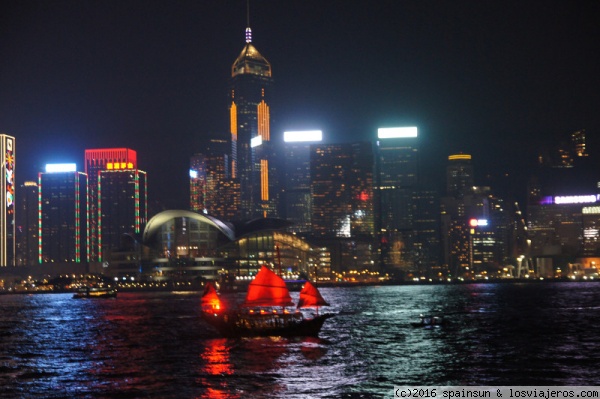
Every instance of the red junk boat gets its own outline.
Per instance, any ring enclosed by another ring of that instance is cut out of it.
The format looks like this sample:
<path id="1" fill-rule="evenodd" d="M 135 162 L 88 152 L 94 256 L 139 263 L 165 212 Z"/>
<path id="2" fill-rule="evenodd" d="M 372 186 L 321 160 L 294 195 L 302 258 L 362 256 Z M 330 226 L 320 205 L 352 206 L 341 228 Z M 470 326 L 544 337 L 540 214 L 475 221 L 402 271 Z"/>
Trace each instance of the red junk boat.
<path id="1" fill-rule="evenodd" d="M 212 283 L 207 283 L 202 298 L 202 311 L 203 317 L 207 322 L 218 330 L 221 335 L 228 337 L 261 336 L 281 336 L 285 337 L 300 336 L 317 336 L 326 320 L 334 314 L 318 314 L 318 307 L 329 305 L 323 298 L 315 286 L 307 281 L 300 293 L 298 306 L 295 307 L 284 280 L 264 265 L 254 279 L 250 284 L 244 303 L 231 309 L 227 309 Z M 315 310 L 306 314 L 299 309 L 308 309 Z"/>

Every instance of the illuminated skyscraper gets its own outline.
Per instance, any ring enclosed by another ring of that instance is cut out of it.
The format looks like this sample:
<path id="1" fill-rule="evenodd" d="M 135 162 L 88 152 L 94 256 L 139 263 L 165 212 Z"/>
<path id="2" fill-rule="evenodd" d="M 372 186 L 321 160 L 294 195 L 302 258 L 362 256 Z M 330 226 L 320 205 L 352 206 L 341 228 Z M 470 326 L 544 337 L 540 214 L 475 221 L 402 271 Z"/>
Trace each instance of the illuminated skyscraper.
<path id="1" fill-rule="evenodd" d="M 85 171 L 89 180 L 89 195 L 90 213 L 89 218 L 90 228 L 90 257 L 91 261 L 96 262 L 100 261 L 100 248 L 98 226 L 98 222 L 100 218 L 98 211 L 98 187 L 100 176 L 100 172 L 106 170 L 108 164 L 119 165 L 120 169 L 137 169 L 137 155 L 135 151 L 128 148 L 102 148 L 98 149 L 85 150 Z"/>
<path id="2" fill-rule="evenodd" d="M 474 184 L 474 176 L 473 167 L 471 163 L 471 155 L 465 154 L 455 154 L 448 157 L 448 163 L 446 171 L 446 179 L 447 195 L 454 196 L 464 195 L 472 191 Z"/>
<path id="3" fill-rule="evenodd" d="M 382 263 L 389 267 L 401 268 L 406 271 L 413 269 L 416 262 L 418 248 L 414 248 L 415 240 L 415 199 L 418 189 L 418 155 L 417 140 L 418 132 L 416 127 L 401 127 L 397 128 L 378 128 L 376 180 L 376 202 L 378 209 L 377 230 L 380 236 L 381 258 Z M 422 204 L 426 201 L 417 201 Z"/>
<path id="4" fill-rule="evenodd" d="M 313 199 L 312 228 L 314 236 L 333 237 L 374 237 L 373 180 L 373 172 L 374 160 L 371 142 L 357 142 L 338 144 L 311 144 L 311 186 Z"/>
<path id="5" fill-rule="evenodd" d="M 229 94 L 230 98 L 229 108 L 230 112 L 231 154 L 231 165 L 232 177 L 238 179 L 240 187 L 240 218 L 246 218 L 276 216 L 278 196 L 275 187 L 277 187 L 273 145 L 270 134 L 270 102 L 269 98 L 272 82 L 271 65 L 258 51 L 252 43 L 251 30 L 248 26 L 246 30 L 246 44 L 232 66 L 232 75 Z"/>
<path id="6" fill-rule="evenodd" d="M 229 144 L 227 140 L 211 139 L 203 153 L 195 154 L 190 161 L 190 209 L 228 220 L 237 219 L 239 210 L 239 180 L 231 178 L 230 169 Z"/>
<path id="7" fill-rule="evenodd" d="M 285 150 L 285 158 L 284 199 L 282 202 L 282 216 L 294 224 L 287 230 L 298 233 L 309 233 L 311 229 L 312 211 L 313 205 L 311 191 L 311 176 L 310 153 L 310 146 L 322 140 L 322 131 L 302 131 L 298 132 L 284 132 Z"/>
<path id="8" fill-rule="evenodd" d="M 418 169 L 417 128 L 391 128 L 389 129 L 379 129 L 378 135 L 377 158 L 377 192 L 379 196 L 378 202 L 381 208 L 379 213 L 381 218 L 379 228 L 389 231 L 412 229 L 413 215 L 412 197 L 417 188 L 418 176 Z"/>
<path id="9" fill-rule="evenodd" d="M 33 265 L 38 263 L 38 207 L 39 195 L 37 182 L 33 181 L 26 181 L 18 188 L 17 201 L 18 206 L 16 235 L 17 239 L 17 266 Z"/>
<path id="10" fill-rule="evenodd" d="M 0 200 L 2 204 L 0 206 L 0 267 L 5 266 L 14 266 L 16 249 L 15 238 L 15 154 L 15 138 L 4 134 L 0 134 L 0 149 L 2 161 L 2 171 L 0 179 Z"/>
<path id="11" fill-rule="evenodd" d="M 190 177 L 190 210 L 198 212 L 203 212 L 206 208 L 205 198 L 206 192 L 206 178 L 207 170 L 206 159 L 203 154 L 196 154 L 191 157 L 190 162 L 189 179 Z"/>
<path id="12" fill-rule="evenodd" d="M 88 212 L 87 199 L 88 179 L 85 173 L 77 172 L 75 164 L 50 164 L 46 166 L 46 172 L 39 173 L 38 178 L 39 199 L 38 240 L 38 262 L 43 264 L 50 263 L 84 263 L 89 261 L 88 252 L 89 245 L 88 234 Z"/>
<path id="13" fill-rule="evenodd" d="M 148 208 L 146 172 L 139 170 L 131 163 L 124 165 L 120 163 L 108 163 L 105 170 L 99 172 L 97 191 L 97 207 L 98 211 L 97 234 L 97 255 L 100 262 L 105 260 L 112 249 L 118 248 L 121 244 L 122 236 L 126 234 L 139 240 L 148 219 Z"/>

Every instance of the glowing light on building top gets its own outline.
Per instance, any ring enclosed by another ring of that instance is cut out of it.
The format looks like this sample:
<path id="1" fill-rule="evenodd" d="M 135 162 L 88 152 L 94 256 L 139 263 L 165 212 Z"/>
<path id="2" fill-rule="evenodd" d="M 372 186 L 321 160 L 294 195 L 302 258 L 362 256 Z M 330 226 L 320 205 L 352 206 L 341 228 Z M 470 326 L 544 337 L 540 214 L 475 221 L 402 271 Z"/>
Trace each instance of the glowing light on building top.
<path id="1" fill-rule="evenodd" d="M 416 138 L 418 134 L 417 127 L 395 127 L 391 128 L 378 128 L 378 139 L 397 138 Z"/>
<path id="2" fill-rule="evenodd" d="M 59 163 L 55 164 L 46 164 L 45 169 L 46 173 L 54 173 L 71 172 L 75 172 L 76 170 L 76 164 L 74 163 Z"/>
<path id="3" fill-rule="evenodd" d="M 448 158 L 449 161 L 458 160 L 470 160 L 472 159 L 471 155 L 465 154 L 456 154 L 454 155 L 450 155 Z"/>
<path id="4" fill-rule="evenodd" d="M 284 142 L 318 142 L 322 141 L 322 130 L 308 130 L 306 131 L 288 131 L 284 132 Z"/>

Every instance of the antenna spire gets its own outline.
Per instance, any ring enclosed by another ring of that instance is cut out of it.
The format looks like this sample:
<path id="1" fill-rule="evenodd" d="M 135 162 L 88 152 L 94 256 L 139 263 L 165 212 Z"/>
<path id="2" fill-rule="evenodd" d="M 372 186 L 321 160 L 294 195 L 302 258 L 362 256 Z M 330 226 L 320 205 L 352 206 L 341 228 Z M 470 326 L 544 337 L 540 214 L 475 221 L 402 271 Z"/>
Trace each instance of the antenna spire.
<path id="1" fill-rule="evenodd" d="M 249 6 L 250 1 L 248 0 L 247 1 L 247 23 L 246 32 L 245 30 L 246 43 L 251 43 L 252 41 L 252 34 L 250 26 L 250 4 Z"/>

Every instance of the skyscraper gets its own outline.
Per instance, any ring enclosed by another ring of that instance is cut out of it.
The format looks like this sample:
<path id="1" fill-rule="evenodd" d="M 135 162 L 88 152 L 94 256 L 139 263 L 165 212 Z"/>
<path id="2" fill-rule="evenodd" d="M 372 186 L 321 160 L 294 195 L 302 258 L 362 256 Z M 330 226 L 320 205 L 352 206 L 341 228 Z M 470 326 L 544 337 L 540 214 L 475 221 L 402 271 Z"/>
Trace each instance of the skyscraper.
<path id="1" fill-rule="evenodd" d="M 386 266 L 400 268 L 407 271 L 413 267 L 416 262 L 416 256 L 415 251 L 420 251 L 420 247 L 414 249 L 415 239 L 415 200 L 418 188 L 418 149 L 417 144 L 418 132 L 416 127 L 403 127 L 399 128 L 378 128 L 378 135 L 376 163 L 376 202 L 378 210 L 377 231 L 380 235 L 381 247 L 381 260 Z M 418 201 L 420 205 L 426 201 Z"/>
<path id="2" fill-rule="evenodd" d="M 203 212 L 206 208 L 205 196 L 206 194 L 206 184 L 207 166 L 206 157 L 202 154 L 198 153 L 193 155 L 190 160 L 190 168 L 189 172 L 190 184 L 190 210 L 198 212 Z"/>
<path id="3" fill-rule="evenodd" d="M 270 102 L 269 98 L 272 81 L 271 65 L 258 51 L 252 43 L 251 30 L 249 26 L 246 30 L 246 44 L 232 66 L 230 88 L 230 102 L 229 106 L 230 118 L 232 177 L 239 180 L 240 190 L 240 218 L 247 218 L 275 216 L 277 212 L 276 171 L 274 156 L 275 152 L 270 134 Z"/>
<path id="4" fill-rule="evenodd" d="M 15 238 L 15 142 L 15 138 L 4 134 L 0 134 L 0 152 L 2 160 L 2 172 L 0 178 L 0 199 L 1 203 L 0 208 L 0 267 L 5 266 L 14 266 L 16 249 Z"/>
<path id="5" fill-rule="evenodd" d="M 461 153 L 448 156 L 448 163 L 446 171 L 446 179 L 447 195 L 454 196 L 463 195 L 471 191 L 474 183 L 473 167 L 471 163 L 471 155 Z"/>
<path id="6" fill-rule="evenodd" d="M 107 163 L 105 170 L 99 172 L 97 191 L 97 207 L 98 211 L 97 234 L 97 240 L 98 246 L 97 251 L 98 261 L 103 262 L 112 249 L 117 248 L 121 245 L 122 236 L 126 234 L 141 241 L 141 235 L 148 220 L 148 208 L 146 172 L 136 169 L 133 164 Z"/>
<path id="7" fill-rule="evenodd" d="M 52 263 L 61 264 L 84 263 L 89 261 L 88 218 L 88 208 L 87 199 L 88 179 L 86 174 L 76 171 L 76 164 L 48 164 L 45 172 L 38 173 L 39 211 L 38 230 L 39 248 L 38 259 L 39 263 Z"/>
<path id="8" fill-rule="evenodd" d="M 203 152 L 193 155 L 190 160 L 190 209 L 228 220 L 237 219 L 239 210 L 239 180 L 231 178 L 230 169 L 229 144 L 228 140 L 211 139 Z"/>
<path id="9" fill-rule="evenodd" d="M 287 230 L 298 233 L 307 233 L 311 232 L 312 209 L 313 207 L 311 191 L 311 176 L 310 153 L 310 146 L 322 140 L 322 131 L 301 131 L 299 132 L 284 132 L 285 151 L 284 186 L 284 195 L 282 203 L 282 209 L 283 217 L 294 224 Z"/>
<path id="10" fill-rule="evenodd" d="M 33 265 L 38 263 L 38 203 L 39 199 L 38 186 L 37 182 L 33 181 L 26 181 L 18 188 L 17 202 L 18 206 L 16 235 L 17 239 L 17 266 L 24 265 Z"/>
<path id="11" fill-rule="evenodd" d="M 101 216 L 98 209 L 98 190 L 100 179 L 100 172 L 107 170 L 108 164 L 111 164 L 114 169 L 117 164 L 120 169 L 137 169 L 137 156 L 136 151 L 126 148 L 107 148 L 103 149 L 89 149 L 85 150 L 85 172 L 88 177 L 89 185 L 89 204 L 90 208 L 89 212 L 90 256 L 90 260 L 94 262 L 100 262 L 101 254 L 98 222 Z"/>
<path id="12" fill-rule="evenodd" d="M 312 214 L 311 218 L 312 230 L 311 236 L 332 262 L 327 265 L 321 264 L 319 275 L 322 276 L 329 270 L 340 273 L 362 271 L 373 267 L 374 222 L 373 185 L 374 155 L 371 141 L 335 144 L 311 144 L 310 168 L 311 172 Z"/>
<path id="13" fill-rule="evenodd" d="M 374 231 L 373 186 L 373 166 L 374 162 L 371 142 L 357 142 L 337 144 L 311 144 L 311 174 L 313 203 L 312 222 L 312 228 L 314 236 L 331 237 L 373 237 Z"/>

